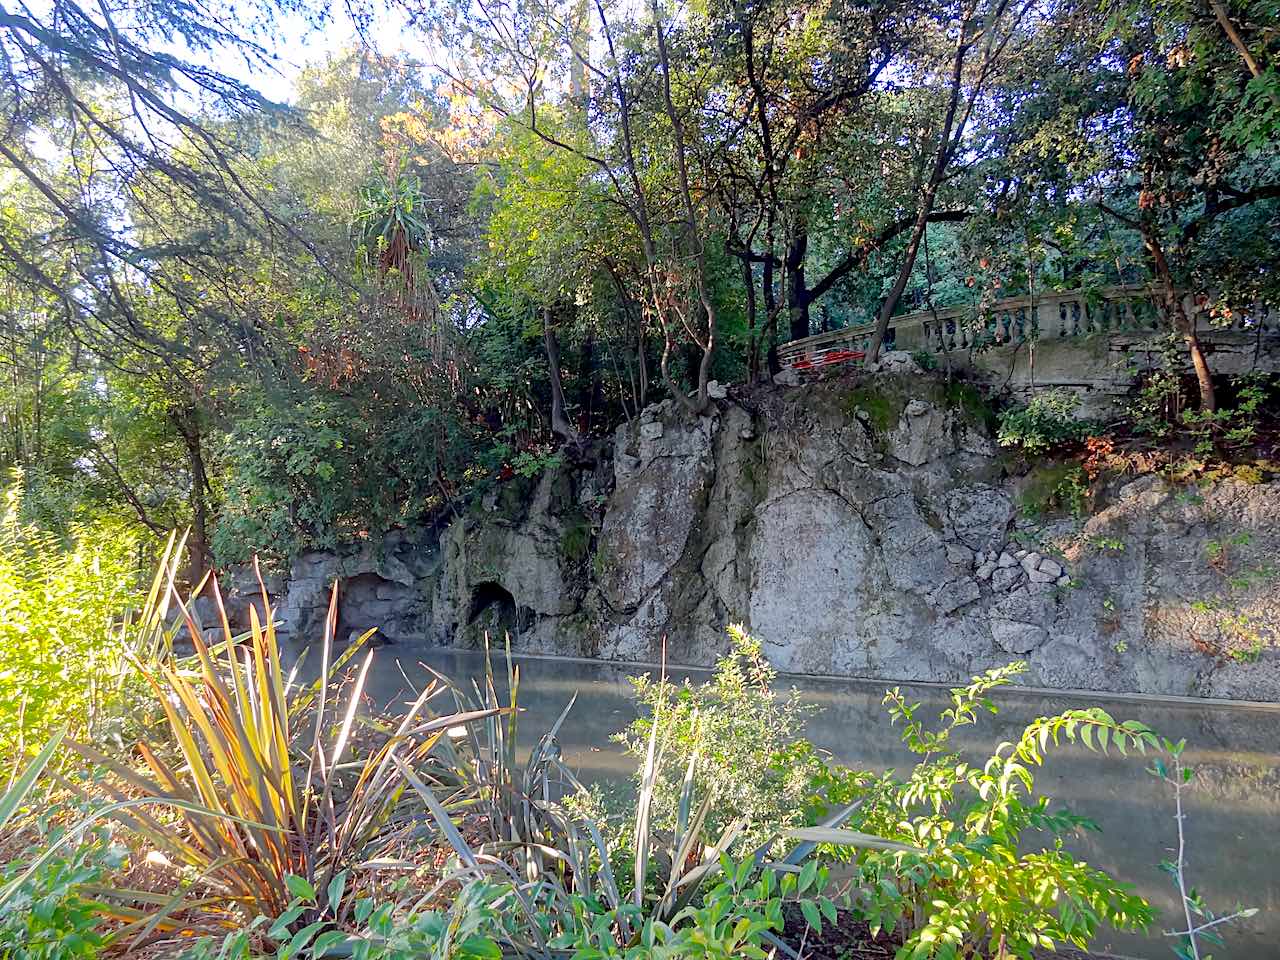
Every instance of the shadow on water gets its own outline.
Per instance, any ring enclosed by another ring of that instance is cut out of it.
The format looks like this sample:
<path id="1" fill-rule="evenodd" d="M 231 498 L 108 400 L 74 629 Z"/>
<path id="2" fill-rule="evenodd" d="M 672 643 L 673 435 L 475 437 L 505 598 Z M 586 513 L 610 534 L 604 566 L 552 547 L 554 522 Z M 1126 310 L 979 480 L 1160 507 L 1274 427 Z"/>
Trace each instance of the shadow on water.
<path id="1" fill-rule="evenodd" d="M 1200 774 L 1185 800 L 1191 877 L 1211 906 L 1223 911 L 1238 902 L 1261 910 L 1253 919 L 1230 929 L 1227 950 L 1214 951 L 1224 960 L 1272 960 L 1280 954 L 1280 724 L 1280 710 L 1177 703 L 1053 696 L 1006 690 L 995 695 L 1001 713 L 960 731 L 959 745 L 970 759 L 984 759 L 994 745 L 1017 734 L 1031 719 L 1088 703 L 1102 706 L 1119 719 L 1138 719 L 1168 737 L 1188 740 L 1187 760 Z M 1160 909 L 1163 929 L 1173 925 L 1177 903 L 1167 879 L 1154 866 L 1168 855 L 1175 838 L 1171 794 L 1146 772 L 1143 758 L 1099 755 L 1077 746 L 1063 746 L 1037 775 L 1037 791 L 1097 822 L 1103 832 L 1070 838 L 1071 852 L 1134 886 Z M 629 777 L 633 767 L 609 738 L 637 716 L 627 679 L 647 668 L 601 662 L 520 657 L 522 728 L 530 733 L 526 746 L 551 725 L 574 692 L 579 698 L 560 736 L 563 756 L 584 780 L 615 781 Z M 860 768 L 905 770 L 911 762 L 881 704 L 886 682 L 784 677 L 779 683 L 798 688 L 805 700 L 822 708 L 809 724 L 808 737 L 840 762 Z M 471 651 L 380 649 L 371 677 L 370 696 L 393 709 L 430 676 L 422 662 L 464 686 L 484 675 L 483 655 Z M 1145 938 L 1106 933 L 1099 947 L 1142 958 L 1172 957 L 1168 940 L 1157 933 Z M 949 704 L 945 689 L 902 683 L 904 693 L 936 712 Z M 671 670 L 674 679 L 707 677 L 706 670 Z M 505 669 L 495 656 L 495 672 L 505 678 Z"/>

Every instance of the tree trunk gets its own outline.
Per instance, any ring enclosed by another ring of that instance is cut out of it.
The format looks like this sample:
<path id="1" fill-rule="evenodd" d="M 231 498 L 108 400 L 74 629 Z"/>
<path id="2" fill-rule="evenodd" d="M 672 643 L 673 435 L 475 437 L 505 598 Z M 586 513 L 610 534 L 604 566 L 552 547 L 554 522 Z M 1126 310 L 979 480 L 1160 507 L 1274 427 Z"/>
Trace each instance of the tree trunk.
<path id="1" fill-rule="evenodd" d="M 763 263 L 761 291 L 762 289 L 764 310 L 767 323 L 761 335 L 767 339 L 768 347 L 767 352 L 768 372 L 771 377 L 781 371 L 777 353 L 777 327 L 778 307 L 774 280 L 773 251 L 771 245 L 768 251 L 770 255 Z"/>
<path id="2" fill-rule="evenodd" d="M 637 411 L 641 410 L 647 405 L 647 393 L 649 376 L 643 311 L 638 311 L 636 342 L 637 370 L 638 389 L 636 399 Z"/>
<path id="3" fill-rule="evenodd" d="M 893 286 L 881 306 L 872 340 L 867 352 L 866 363 L 873 363 L 878 360 L 889 323 L 912 272 L 922 239 L 928 224 L 928 216 L 932 203 L 932 190 L 926 192 L 927 206 L 923 206 L 918 217 Z"/>
<path id="4" fill-rule="evenodd" d="M 810 303 L 805 281 L 805 263 L 808 242 L 807 225 L 801 223 L 791 238 L 788 247 L 786 259 L 787 281 L 787 302 L 791 340 L 803 339 L 811 334 L 809 309 Z"/>
<path id="5" fill-rule="evenodd" d="M 569 422 L 565 412 L 565 403 L 560 370 L 560 356 L 558 339 L 552 321 L 552 310 L 548 307 L 543 308 L 543 320 L 544 345 L 549 368 L 549 376 L 552 399 L 550 419 L 552 432 L 566 443 L 577 443 L 579 438 L 577 433 Z"/>
<path id="6" fill-rule="evenodd" d="M 878 360 L 889 321 L 900 299 L 914 267 L 922 239 L 928 226 L 938 190 L 967 123 L 968 111 L 958 117 L 963 89 L 964 64 L 970 47 L 969 23 L 974 11 L 972 7 L 960 23 L 951 69 L 949 101 L 938 139 L 938 148 L 917 211 L 910 238 L 894 284 L 880 309 L 874 334 L 866 356 L 866 363 L 871 364 Z M 969 107 L 979 92 L 975 88 L 970 94 Z M 988 57 L 992 48 L 988 44 Z"/>
<path id="7" fill-rule="evenodd" d="M 672 95 L 670 61 L 662 17 L 658 0 L 651 0 L 650 4 L 656 41 L 664 107 L 672 128 L 676 178 L 683 209 L 683 226 L 680 247 L 692 254 L 698 302 L 687 306 L 690 314 L 700 305 L 705 321 L 705 340 L 695 335 L 694 340 L 703 352 L 697 371 L 696 393 L 692 402 L 681 393 L 680 398 L 684 406 L 694 415 L 702 415 L 709 403 L 708 386 L 711 363 L 714 352 L 718 325 L 717 310 L 707 288 L 707 269 L 704 238 L 700 234 L 687 163 L 685 127 Z M 665 359 L 668 354 L 664 351 L 664 377 L 670 385 Z M 669 330 L 665 339 L 670 340 Z"/>
<path id="8" fill-rule="evenodd" d="M 760 376 L 760 334 L 757 329 L 758 309 L 753 270 L 749 256 L 744 254 L 740 259 L 742 276 L 746 297 L 746 305 L 747 317 L 749 381 L 755 383 Z"/>
<path id="9" fill-rule="evenodd" d="M 1216 398 L 1211 371 L 1197 333 L 1194 320 L 1188 313 L 1174 283 L 1171 269 L 1159 238 L 1148 225 L 1142 229 L 1144 244 L 1151 256 L 1155 273 L 1162 287 L 1162 310 L 1167 321 L 1182 339 L 1187 349 L 1198 384 L 1201 411 L 1210 412 L 1216 410 Z"/>
<path id="10" fill-rule="evenodd" d="M 1216 410 L 1216 395 L 1208 362 L 1194 327 L 1185 316 L 1185 311 L 1179 303 L 1178 309 L 1184 316 L 1185 328 L 1183 334 L 1183 340 L 1187 347 L 1197 378 L 1200 396 L 1200 407 L 1202 411 L 1209 412 Z"/>
<path id="11" fill-rule="evenodd" d="M 206 493 L 209 486 L 203 454 L 202 441 L 197 412 L 192 408 L 175 415 L 172 418 L 186 448 L 191 483 L 189 497 L 191 516 L 190 532 L 187 540 L 188 556 L 186 579 L 192 588 L 198 586 L 210 567 L 211 554 L 208 537 L 208 505 Z"/>
<path id="12" fill-rule="evenodd" d="M 581 352 L 579 402 L 579 434 L 590 434 L 592 418 L 599 405 L 598 399 L 600 395 L 600 377 L 595 361 L 595 351 L 594 334 L 589 324 L 583 338 Z"/>

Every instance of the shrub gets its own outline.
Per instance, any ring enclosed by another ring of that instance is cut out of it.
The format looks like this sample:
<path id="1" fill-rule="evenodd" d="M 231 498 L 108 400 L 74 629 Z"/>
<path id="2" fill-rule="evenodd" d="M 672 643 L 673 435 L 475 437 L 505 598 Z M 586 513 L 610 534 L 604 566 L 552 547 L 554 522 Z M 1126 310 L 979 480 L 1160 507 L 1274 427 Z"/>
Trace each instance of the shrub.
<path id="1" fill-rule="evenodd" d="M 1075 413 L 1079 406 L 1079 397 L 1069 389 L 1059 388 L 1036 393 L 1026 406 L 1004 411 L 1001 415 L 997 438 L 1001 446 L 1017 448 L 1030 455 L 1038 455 L 1062 446 L 1082 441 L 1094 431 L 1094 425 L 1088 421 L 1077 419 Z"/>
<path id="2" fill-rule="evenodd" d="M 70 842 L 79 838 L 62 830 L 50 834 L 41 828 L 42 818 L 30 817 L 41 840 L 16 862 L 0 867 L 0 957 L 22 960 L 67 960 L 96 957 L 105 940 L 98 929 L 98 905 L 82 896 L 82 886 L 100 881 L 106 868 L 117 868 L 122 861 L 122 851 L 108 845 L 106 833 L 101 831 L 73 846 Z M 63 740 L 66 731 L 60 731 L 50 738 L 29 764 L 12 776 L 11 782 L 0 797 L 0 834 L 22 814 L 26 801 Z M 62 848 L 71 848 L 70 855 L 57 856 Z"/>
<path id="3" fill-rule="evenodd" d="M 223 640 L 211 650 L 191 623 L 198 667 L 191 671 L 162 663 L 149 678 L 181 762 L 167 762 L 165 748 L 143 741 L 137 747 L 148 773 L 141 773 L 81 743 L 72 745 L 82 757 L 115 775 L 134 796 L 104 782 L 103 789 L 114 803 L 103 810 L 200 879 L 198 903 L 208 922 L 218 927 L 243 916 L 279 917 L 297 895 L 297 878 L 322 893 L 319 905 L 341 918 L 349 907 L 334 879 L 353 865 L 392 856 L 418 828 L 422 813 L 405 781 L 415 779 L 446 730 L 496 713 L 484 710 L 464 715 L 424 716 L 427 701 L 441 690 L 430 684 L 397 720 L 367 744 L 352 733 L 373 654 L 366 654 L 354 680 L 343 669 L 374 631 L 370 630 L 333 662 L 332 639 L 337 620 L 336 584 L 320 651 L 320 679 L 301 685 L 282 666 L 267 596 L 262 597 L 265 627 L 251 611 L 251 630 L 245 638 L 235 638 L 224 624 Z M 192 906 L 184 893 L 158 911 L 120 911 L 137 919 L 121 933 L 164 928 L 168 915 Z M 146 800 L 175 810 L 176 824 L 163 824 L 139 808 Z M 102 897 L 128 905 L 135 899 L 130 891 L 104 891 Z M 351 681 L 340 694 L 337 684 Z"/>
<path id="4" fill-rule="evenodd" d="M 939 363 L 938 359 L 935 354 L 928 350 L 922 348 L 916 350 L 911 353 L 911 358 L 920 369 L 927 372 L 938 369 Z"/>
<path id="5" fill-rule="evenodd" d="M 911 845 L 911 851 L 867 851 L 859 860 L 863 893 L 858 896 L 857 910 L 875 929 L 904 922 L 907 934 L 901 957 L 955 957 L 968 948 L 980 955 L 1032 957 L 1032 951 L 1066 942 L 1085 949 L 1100 925 L 1144 930 L 1154 917 L 1150 906 L 1123 884 L 1075 859 L 1063 849 L 1061 835 L 1077 829 L 1098 829 L 1091 821 L 1065 810 L 1051 812 L 1047 798 L 1034 796 L 1034 768 L 1044 763 L 1047 749 L 1065 739 L 1104 751 L 1113 745 L 1120 753 L 1161 746 L 1155 734 L 1137 721 L 1118 722 L 1099 708 L 1074 710 L 1032 722 L 1015 741 L 1002 744 L 981 764 L 971 764 L 953 749 L 950 736 L 959 727 L 976 723 L 981 714 L 997 712 L 987 692 L 1010 681 L 1024 666 L 1016 664 L 975 677 L 967 687 L 952 689 L 952 706 L 941 714 L 939 728 L 930 730 L 917 716 L 920 704 L 910 704 L 896 688 L 885 695 L 893 720 L 904 724 L 902 739 L 909 749 L 923 758 L 904 781 L 886 775 L 853 822 L 861 829 Z M 1029 849 L 1027 831 L 1043 831 L 1053 842 L 1040 850 Z"/>
<path id="6" fill-rule="evenodd" d="M 644 924 L 630 942 L 620 942 L 614 934 L 618 914 L 590 897 L 571 896 L 570 909 L 557 918 L 558 933 L 548 944 L 554 949 L 572 951 L 572 956 L 582 958 L 688 958 L 725 959 L 743 957 L 761 960 L 777 955 L 778 937 L 783 931 L 783 904 L 788 898 L 798 903 L 809 927 L 820 931 L 824 919 L 833 923 L 837 915 L 833 902 L 821 894 L 827 883 L 827 873 L 813 862 L 799 872 L 778 874 L 769 870 L 759 870 L 751 859 L 736 863 L 723 854 L 719 862 L 720 881 L 665 922 L 660 920 Z"/>
<path id="7" fill-rule="evenodd" d="M 435 510 L 479 479 L 468 473 L 480 448 L 473 427 L 455 410 L 419 405 L 384 405 L 375 412 L 362 408 L 357 398 L 305 393 L 289 405 L 263 405 L 240 416 L 222 451 L 226 467 L 222 510 L 210 541 L 219 563 L 244 562 L 259 554 L 278 564 L 306 548 L 329 549 L 354 542 Z"/>
<path id="8" fill-rule="evenodd" d="M 630 738 L 643 728 L 645 740 L 627 748 L 638 761 L 635 796 L 618 828 L 596 817 L 594 800 L 551 748 L 573 702 L 538 740 L 523 768 L 516 764 L 515 697 L 504 723 L 491 715 L 473 736 L 441 749 L 471 751 L 475 761 L 450 763 L 451 769 L 470 770 L 475 783 L 467 809 L 482 826 L 464 837 L 436 793 L 459 788 L 446 782 L 436 789 L 410 779 L 457 855 L 459 866 L 430 894 L 478 875 L 518 881 L 508 908 L 519 915 L 527 952 L 539 957 L 563 949 L 578 957 L 765 957 L 764 944 L 776 944 L 783 898 L 795 899 L 807 920 L 816 926 L 835 916 L 835 906 L 822 895 L 827 873 L 812 857 L 822 841 L 786 829 L 780 821 L 749 821 L 739 815 L 716 827 L 712 822 L 727 819 L 719 791 L 726 781 L 714 731 L 728 729 L 716 722 L 704 728 L 671 691 L 653 693 L 657 686 L 644 680 L 638 685 L 655 708 L 653 720 L 628 732 Z M 741 710 L 744 696 L 767 714 L 764 725 L 777 728 L 779 711 L 796 713 L 771 702 L 767 681 L 774 677 L 753 641 L 735 627 L 735 651 L 721 663 L 717 681 L 692 690 L 720 714 L 727 703 Z M 779 835 L 800 841 L 766 867 L 766 850 Z M 849 804 L 826 817 L 820 829 L 833 830 L 853 811 Z M 497 703 L 491 669 L 481 703 Z M 559 801 L 549 784 L 563 784 L 578 792 Z M 852 845 L 881 841 L 844 831 Z M 518 689 L 518 674 L 508 664 L 510 688 Z M 668 723 L 667 709 L 681 714 Z"/>
<path id="9" fill-rule="evenodd" d="M 84 895 L 84 888 L 101 882 L 108 872 L 119 868 L 125 860 L 124 849 L 109 844 L 107 832 L 99 830 L 87 840 L 73 846 L 68 854 L 47 859 L 33 872 L 15 883 L 26 870 L 26 860 L 20 860 L 0 870 L 0 885 L 14 888 L 0 908 L 0 957 L 28 960 L 87 960 L 98 956 L 107 941 L 101 926 L 101 905 Z M 56 831 L 41 837 L 41 846 L 58 842 L 62 836 Z M 38 855 L 38 848 L 28 852 L 27 859 Z"/>
<path id="10" fill-rule="evenodd" d="M 656 719 L 658 740 L 667 746 L 654 789 L 654 821 L 661 829 L 674 824 L 687 765 L 700 744 L 700 779 L 717 800 L 708 824 L 713 834 L 734 820 L 744 820 L 747 844 L 762 844 L 783 830 L 805 824 L 815 813 L 815 782 L 833 776 L 826 757 L 800 736 L 806 720 L 814 711 L 803 704 L 795 690 L 780 695 L 773 687 L 777 673 L 763 656 L 760 642 L 746 634 L 740 625 L 730 626 L 731 650 L 718 664 L 710 682 L 674 684 L 645 675 L 632 680 L 634 695 L 646 712 L 616 738 L 631 756 L 643 760 Z"/>
<path id="11" fill-rule="evenodd" d="M 1232 381 L 1236 391 L 1235 405 L 1220 407 L 1214 410 L 1185 410 L 1182 415 L 1183 424 L 1195 442 L 1195 452 L 1201 456 L 1210 454 L 1219 448 L 1230 449 L 1248 447 L 1256 441 L 1258 423 L 1268 398 L 1269 384 L 1261 374 L 1252 374 Z"/>
<path id="12" fill-rule="evenodd" d="M 120 613 L 139 600 L 139 540 L 124 524 L 108 522 L 72 524 L 68 543 L 20 519 L 21 478 L 6 491 L 4 512 L 0 519 L 0 756 L 11 757 L 29 744 L 47 739 L 55 729 L 67 723 L 76 735 L 88 734 L 103 713 L 111 678 L 118 674 L 123 652 L 116 629 Z"/>
<path id="13" fill-rule="evenodd" d="M 299 893 L 279 917 L 260 916 L 220 940 L 206 936 L 181 954 L 180 960 L 257 960 L 259 954 L 252 949 L 254 940 L 266 939 L 281 944 L 277 955 L 302 960 L 315 960 L 348 955 L 357 960 L 500 960 L 502 954 L 497 942 L 512 930 L 512 887 L 482 879 L 465 884 L 447 910 L 423 910 L 419 905 L 401 909 L 396 902 L 363 897 L 354 901 L 352 923 L 344 924 L 321 902 L 322 898 L 302 877 L 292 876 L 290 886 Z M 296 934 L 291 933 L 292 924 L 303 915 L 318 917 Z M 346 884 L 347 875 L 341 873 L 334 883 Z"/>
<path id="14" fill-rule="evenodd" d="M 1065 510 L 1078 519 L 1083 517 L 1087 511 L 1091 490 L 1087 471 L 1080 465 L 1068 462 L 1060 464 L 1040 464 L 1029 474 L 1024 488 L 1018 499 L 1020 511 L 1027 519 L 1039 519 L 1055 511 Z"/>

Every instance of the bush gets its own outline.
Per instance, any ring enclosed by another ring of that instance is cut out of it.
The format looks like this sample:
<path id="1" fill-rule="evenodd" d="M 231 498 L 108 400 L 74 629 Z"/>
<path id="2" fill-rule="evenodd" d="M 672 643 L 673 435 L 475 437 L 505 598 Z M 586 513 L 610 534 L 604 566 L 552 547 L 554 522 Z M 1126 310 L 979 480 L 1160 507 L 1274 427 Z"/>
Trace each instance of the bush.
<path id="1" fill-rule="evenodd" d="M 104 712 L 112 678 L 120 671 L 122 650 L 116 630 L 121 613 L 141 599 L 139 588 L 139 540 L 124 524 L 108 522 L 72 524 L 68 542 L 20 520 L 21 478 L 6 491 L 5 511 L 0 518 L 0 755 L 9 758 L 19 749 L 48 738 L 55 729 L 65 724 L 78 736 L 90 732 Z"/>
<path id="2" fill-rule="evenodd" d="M 772 688 L 777 674 L 762 654 L 761 644 L 737 625 L 730 626 L 731 652 L 719 661 L 713 678 L 705 684 L 656 682 L 646 675 L 632 680 L 635 696 L 647 713 L 616 737 L 630 755 L 643 760 L 656 717 L 659 741 L 668 745 L 655 787 L 654 824 L 667 829 L 674 823 L 686 767 L 700 744 L 699 768 L 702 784 L 717 797 L 709 824 L 712 834 L 734 820 L 745 819 L 747 844 L 762 844 L 780 831 L 812 822 L 822 812 L 814 808 L 824 802 L 814 794 L 818 781 L 839 779 L 839 770 L 828 770 L 828 759 L 800 735 L 813 709 L 803 705 L 796 690 L 781 695 Z"/>
<path id="3" fill-rule="evenodd" d="M 1021 513 L 1029 519 L 1040 519 L 1054 511 L 1065 510 L 1078 519 L 1085 515 L 1090 499 L 1091 489 L 1087 472 L 1082 466 L 1071 462 L 1059 464 L 1051 463 L 1038 465 L 1029 475 L 1018 501 Z"/>
<path id="4" fill-rule="evenodd" d="M 372 416 L 344 398 L 312 396 L 287 406 L 264 405 L 243 415 L 225 443 L 224 507 L 210 541 L 219 563 L 245 562 L 256 554 L 280 562 L 307 548 L 329 549 L 359 541 L 439 508 L 447 498 L 458 494 L 463 472 L 477 452 L 472 429 L 455 415 L 430 407 L 407 407 L 384 411 L 386 416 Z"/>
<path id="5" fill-rule="evenodd" d="M 1016 448 L 1027 454 L 1038 455 L 1062 446 L 1082 441 L 1095 430 L 1093 423 L 1074 417 L 1080 402 L 1076 393 L 1064 388 L 1058 388 L 1036 394 L 1026 406 L 1005 411 L 1001 414 L 997 440 L 1001 446 Z"/>
<path id="6" fill-rule="evenodd" d="M 101 882 L 108 872 L 119 868 L 126 858 L 123 849 L 109 844 L 106 832 L 100 831 L 75 847 L 68 855 L 47 860 L 30 876 L 21 881 L 0 906 L 0 957 L 16 960 L 87 960 L 98 956 L 106 941 L 101 929 L 100 905 L 84 896 L 83 889 Z M 6 888 L 25 871 L 25 859 L 0 869 L 0 888 Z M 61 838 L 56 831 L 42 837 L 41 846 L 57 842 Z M 27 857 L 34 858 L 39 852 L 32 850 Z"/>
<path id="7" fill-rule="evenodd" d="M 1118 722 L 1098 708 L 1074 710 L 1032 722 L 1014 742 L 1002 743 L 984 763 L 969 763 L 952 747 L 951 734 L 959 727 L 976 723 L 980 715 L 998 712 L 986 693 L 1009 682 L 1025 665 L 1015 664 L 975 677 L 967 687 L 952 689 L 952 706 L 941 713 L 939 726 L 932 730 L 916 717 L 920 704 L 910 704 L 896 688 L 885 696 L 893 720 L 904 724 L 902 740 L 912 752 L 924 757 L 904 781 L 887 774 L 852 823 L 859 829 L 911 845 L 909 852 L 868 850 L 859 860 L 861 887 L 857 911 L 875 928 L 905 923 L 908 931 L 901 957 L 955 957 L 968 947 L 978 955 L 1032 957 L 1033 951 L 1066 942 L 1085 949 L 1101 925 L 1144 930 L 1154 918 L 1150 906 L 1125 885 L 1075 859 L 1062 848 L 1062 835 L 1081 828 L 1096 830 L 1094 823 L 1067 810 L 1050 811 L 1048 798 L 1034 796 L 1034 768 L 1043 765 L 1048 748 L 1066 740 L 1104 751 L 1112 745 L 1120 752 L 1160 748 L 1162 743 L 1148 727 L 1134 721 Z M 1042 831 L 1052 842 L 1038 852 L 1023 834 Z"/>
<path id="8" fill-rule="evenodd" d="M 1220 449 L 1236 449 L 1249 447 L 1257 441 L 1257 428 L 1262 415 L 1267 408 L 1271 384 L 1259 373 L 1233 379 L 1232 385 L 1236 392 L 1235 406 L 1223 406 L 1211 411 L 1185 410 L 1181 417 L 1188 434 L 1195 440 L 1195 453 L 1202 456 L 1209 455 Z"/>
<path id="9" fill-rule="evenodd" d="M 153 739 L 137 745 L 146 773 L 82 744 L 70 744 L 82 757 L 128 784 L 134 800 L 173 808 L 172 822 L 164 823 L 117 803 L 102 812 L 139 834 L 151 847 L 200 877 L 208 892 L 201 898 L 178 896 L 161 910 L 144 913 L 118 934 L 146 933 L 165 914 L 197 905 L 210 926 L 222 927 L 245 911 L 251 916 L 279 917 L 298 894 L 298 881 L 320 892 L 319 906 L 341 917 L 353 892 L 334 881 L 352 865 L 393 857 L 419 829 L 424 813 L 407 786 L 421 776 L 431 778 L 432 752 L 447 730 L 494 715 L 495 709 L 466 714 L 429 715 L 427 702 L 441 687 L 430 684 L 398 719 L 361 736 L 355 725 L 373 655 L 366 652 L 354 677 L 345 667 L 374 632 L 368 631 L 334 659 L 332 641 L 337 622 L 336 585 L 318 655 L 321 665 L 318 680 L 303 684 L 283 665 L 267 596 L 262 597 L 264 627 L 255 618 L 246 637 L 233 637 L 222 610 L 223 635 L 212 651 L 195 633 L 196 666 L 185 670 L 162 664 L 149 678 L 176 751 Z M 132 905 L 133 890 L 102 890 L 102 898 Z M 106 782 L 103 788 L 111 800 L 121 801 L 121 791 Z"/>
<path id="10" fill-rule="evenodd" d="M 447 958 L 451 960 L 500 960 L 502 954 L 497 943 L 514 928 L 510 886 L 477 879 L 464 885 L 447 910 L 424 910 L 418 905 L 399 910 L 396 902 L 379 902 L 366 896 L 355 900 L 350 923 L 343 923 L 304 878 L 291 876 L 291 885 L 299 894 L 278 917 L 261 916 L 219 940 L 205 936 L 181 954 L 179 960 L 257 960 L 260 954 L 252 949 L 254 941 L 265 938 L 282 944 L 279 954 L 299 960 L 314 960 L 349 955 L 359 960 L 420 960 L 424 958 Z M 295 935 L 290 935 L 293 924 L 304 915 L 318 917 Z M 342 874 L 334 880 L 345 887 L 348 875 Z"/>
<path id="11" fill-rule="evenodd" d="M 927 372 L 932 371 L 937 369 L 939 365 L 938 357 L 930 351 L 922 348 L 914 351 L 911 354 L 912 359 L 920 369 Z"/>
<path id="12" fill-rule="evenodd" d="M 578 957 L 763 957 L 781 929 L 783 899 L 796 900 L 807 921 L 816 927 L 835 916 L 835 906 L 823 896 L 827 874 L 812 856 L 819 845 L 794 836 L 787 852 L 767 867 L 759 840 L 786 834 L 785 823 L 803 819 L 810 791 L 799 787 L 793 794 L 800 809 L 783 811 L 768 790 L 723 792 L 731 786 L 726 770 L 749 776 L 742 754 L 751 745 L 772 751 L 779 761 L 790 745 L 781 735 L 800 713 L 793 697 L 778 703 L 767 685 L 774 675 L 753 640 L 734 627 L 734 651 L 721 662 L 715 681 L 701 686 L 637 682 L 644 700 L 655 705 L 657 722 L 641 722 L 622 738 L 637 762 L 636 791 L 618 823 L 610 823 L 587 790 L 561 760 L 554 741 L 574 702 L 536 742 L 525 765 L 516 765 L 517 731 L 514 695 L 503 717 L 492 716 L 470 736 L 439 747 L 446 768 L 464 773 L 464 782 L 412 783 L 460 861 L 436 889 L 483 874 L 503 881 L 521 877 L 507 905 L 521 926 L 505 935 L 516 953 L 537 956 L 564 949 Z M 464 837 L 440 802 L 444 792 L 470 794 L 467 809 L 474 825 Z M 490 668 L 483 696 L 473 705 L 495 710 L 498 702 Z M 743 807 L 743 797 L 754 797 L 755 816 L 778 819 L 750 821 L 732 814 Z M 732 721 L 751 709 L 757 722 L 735 730 Z M 845 821 L 848 806 L 825 819 L 825 830 Z M 797 756 L 817 758 L 816 750 L 800 740 Z M 692 699 L 706 705 L 710 721 L 704 726 Z M 518 674 L 508 661 L 510 690 L 518 690 Z M 822 764 L 798 763 L 798 770 Z M 459 709 L 468 704 L 459 691 Z"/>

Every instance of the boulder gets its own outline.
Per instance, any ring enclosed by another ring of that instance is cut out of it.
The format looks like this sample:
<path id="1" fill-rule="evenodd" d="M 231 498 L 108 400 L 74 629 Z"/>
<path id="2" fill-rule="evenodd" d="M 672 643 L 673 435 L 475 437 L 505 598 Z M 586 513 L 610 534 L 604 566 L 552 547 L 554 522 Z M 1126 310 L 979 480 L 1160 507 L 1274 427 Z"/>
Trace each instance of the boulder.
<path id="1" fill-rule="evenodd" d="M 1012 589 L 1022 578 L 1022 571 L 1016 564 L 1012 566 L 998 566 L 994 571 L 991 578 L 991 584 L 994 591 L 1003 592 Z"/>
<path id="2" fill-rule="evenodd" d="M 882 354 L 878 362 L 866 365 L 867 372 L 919 374 L 922 372 L 909 352 L 900 350 L 892 350 Z"/>
<path id="3" fill-rule="evenodd" d="M 1052 579 L 1056 579 L 1064 574 L 1063 567 L 1056 561 L 1047 557 L 1042 559 L 1038 565 L 1037 570 L 1048 575 Z"/>

